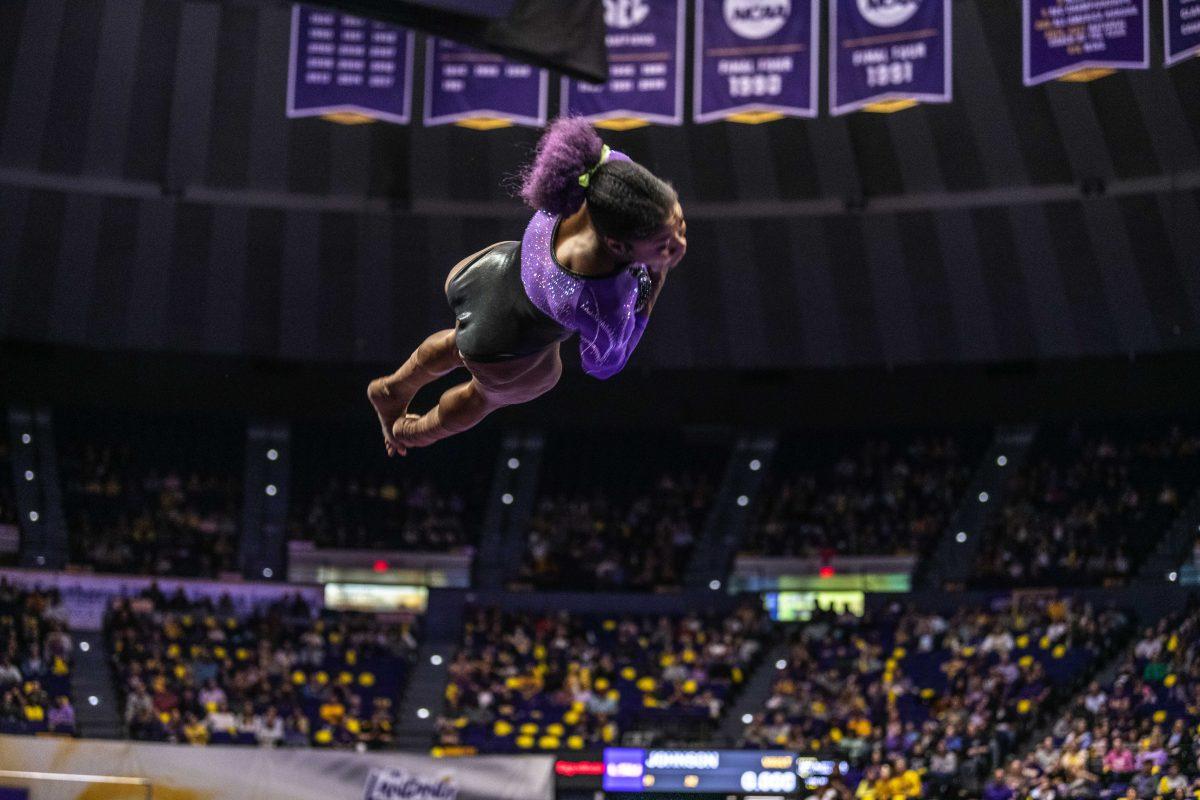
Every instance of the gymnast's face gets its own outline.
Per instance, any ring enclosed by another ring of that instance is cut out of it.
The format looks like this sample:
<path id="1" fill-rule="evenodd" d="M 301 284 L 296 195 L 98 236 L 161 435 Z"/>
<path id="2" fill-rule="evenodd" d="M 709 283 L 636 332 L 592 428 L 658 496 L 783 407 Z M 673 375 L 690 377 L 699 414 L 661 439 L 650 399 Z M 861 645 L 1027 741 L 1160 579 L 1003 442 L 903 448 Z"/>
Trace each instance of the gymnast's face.
<path id="1" fill-rule="evenodd" d="M 653 269 L 670 269 L 680 262 L 687 249 L 686 230 L 686 223 L 680 203 L 676 202 L 668 219 L 661 227 L 646 237 L 626 242 L 610 240 L 609 245 L 614 252 L 630 262 L 642 263 Z"/>

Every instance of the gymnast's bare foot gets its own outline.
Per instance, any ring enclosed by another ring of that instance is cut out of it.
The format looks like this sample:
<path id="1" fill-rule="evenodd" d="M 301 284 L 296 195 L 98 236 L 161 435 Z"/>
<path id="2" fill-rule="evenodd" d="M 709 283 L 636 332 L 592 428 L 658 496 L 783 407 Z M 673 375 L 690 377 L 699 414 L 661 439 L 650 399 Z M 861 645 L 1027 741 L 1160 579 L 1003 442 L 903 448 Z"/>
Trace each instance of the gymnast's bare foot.
<path id="1" fill-rule="evenodd" d="M 411 397 L 400 394 L 393 387 L 392 375 L 373 380 L 369 383 L 367 395 L 379 418 L 388 456 L 405 455 L 407 450 L 394 437 L 392 431 L 395 422 L 406 414 Z"/>

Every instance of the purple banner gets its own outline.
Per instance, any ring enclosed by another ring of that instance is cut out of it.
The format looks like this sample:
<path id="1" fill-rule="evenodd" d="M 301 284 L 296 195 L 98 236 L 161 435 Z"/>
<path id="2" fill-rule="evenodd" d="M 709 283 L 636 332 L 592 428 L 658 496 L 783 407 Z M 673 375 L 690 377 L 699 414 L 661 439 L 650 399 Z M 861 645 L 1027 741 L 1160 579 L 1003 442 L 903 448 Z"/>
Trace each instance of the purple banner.
<path id="1" fill-rule="evenodd" d="M 546 122 L 548 80 L 546 71 L 472 48 L 447 39 L 428 37 L 426 47 L 424 126 L 431 126 L 455 123 L 479 129 L 486 129 L 518 124 L 540 127 Z"/>
<path id="2" fill-rule="evenodd" d="M 1164 39 L 1166 52 L 1165 63 L 1170 66 L 1191 57 L 1200 55 L 1200 0 L 1164 0 Z"/>
<path id="3" fill-rule="evenodd" d="M 694 121 L 703 123 L 719 119 L 756 122 L 788 116 L 817 117 L 817 58 L 819 29 L 818 0 L 696 0 L 695 68 L 694 73 Z"/>
<path id="4" fill-rule="evenodd" d="M 921 102 L 949 102 L 952 98 L 951 59 L 951 17 L 950 0 L 830 0 L 829 58 L 830 62 L 830 111 L 835 116 L 877 105 L 876 110 L 896 110 Z"/>
<path id="5" fill-rule="evenodd" d="M 1104 74 L 1091 71 L 1125 68 L 1147 68 L 1149 64 L 1149 0 L 1023 0 L 1023 84 L 1030 86 L 1077 73 L 1076 79 L 1086 80 Z"/>
<path id="6" fill-rule="evenodd" d="M 564 114 L 581 114 L 599 127 L 626 129 L 653 123 L 680 125 L 683 120 L 683 91 L 685 0 L 605 0 L 606 42 L 608 54 L 609 80 L 605 85 L 595 85 L 568 78 L 562 79 L 562 109 Z"/>
<path id="7" fill-rule="evenodd" d="M 363 118 L 379 119 L 406 125 L 410 120 L 413 34 L 401 28 L 356 16 L 296 4 L 293 8 L 286 115 L 293 117 L 345 115 L 347 121 L 359 121 Z"/>

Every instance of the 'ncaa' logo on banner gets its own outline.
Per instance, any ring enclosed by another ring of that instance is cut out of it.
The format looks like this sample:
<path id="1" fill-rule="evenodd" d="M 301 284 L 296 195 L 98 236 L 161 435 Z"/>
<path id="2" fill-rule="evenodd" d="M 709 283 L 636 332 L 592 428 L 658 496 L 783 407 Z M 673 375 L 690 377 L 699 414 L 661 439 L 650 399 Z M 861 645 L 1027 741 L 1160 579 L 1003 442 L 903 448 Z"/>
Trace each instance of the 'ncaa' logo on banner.
<path id="1" fill-rule="evenodd" d="M 862 16 L 869 22 L 878 27 L 894 27 L 908 21 L 917 11 L 920 5 L 920 0 L 857 0 L 857 6 Z"/>
<path id="2" fill-rule="evenodd" d="M 604 0 L 605 14 L 605 22 L 608 27 L 622 29 L 632 28 L 644 22 L 651 10 L 647 0 Z"/>
<path id="3" fill-rule="evenodd" d="M 773 35 L 783 28 L 791 12 L 791 0 L 724 0 L 723 13 L 726 23 L 733 32 L 746 39 L 762 39 Z"/>

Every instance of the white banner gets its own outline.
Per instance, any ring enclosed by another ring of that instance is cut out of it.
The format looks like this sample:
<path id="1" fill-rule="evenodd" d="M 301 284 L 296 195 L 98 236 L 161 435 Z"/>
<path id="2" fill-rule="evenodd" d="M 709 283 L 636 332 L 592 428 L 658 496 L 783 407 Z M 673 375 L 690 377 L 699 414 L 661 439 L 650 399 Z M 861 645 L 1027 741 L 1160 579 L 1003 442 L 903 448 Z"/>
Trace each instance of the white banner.
<path id="1" fill-rule="evenodd" d="M 307 749 L 268 749 L 228 746 L 193 747 L 184 745 L 0 736 L 0 766 L 3 770 L 76 775 L 120 776 L 148 780 L 155 798 L 223 800 L 363 800 L 365 792 L 372 791 L 371 774 L 408 776 L 406 781 L 373 784 L 387 793 L 398 789 L 401 793 L 367 795 L 372 798 L 402 800 L 553 800 L 553 758 L 548 756 L 483 756 L 447 759 L 404 753 L 361 753 Z M 82 782 L 2 777 L 0 787 L 28 789 L 30 800 L 84 800 L 113 797 L 112 789 Z M 127 796 L 139 800 L 147 795 L 135 791 Z M 452 786 L 454 795 L 444 794 Z"/>

